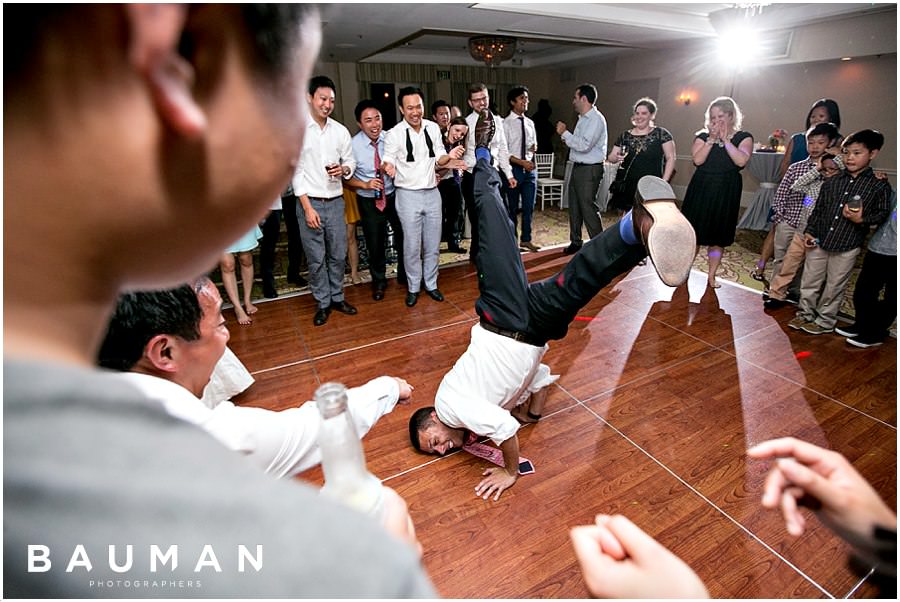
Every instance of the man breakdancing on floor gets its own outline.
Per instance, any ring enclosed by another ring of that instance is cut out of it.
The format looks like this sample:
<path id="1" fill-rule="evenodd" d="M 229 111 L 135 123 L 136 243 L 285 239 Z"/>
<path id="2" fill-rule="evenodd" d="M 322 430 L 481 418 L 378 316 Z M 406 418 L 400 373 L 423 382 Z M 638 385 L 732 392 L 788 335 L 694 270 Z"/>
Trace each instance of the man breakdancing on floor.
<path id="1" fill-rule="evenodd" d="M 479 248 L 476 262 L 480 295 L 474 306 L 481 322 L 472 327 L 470 345 L 443 379 L 436 394 L 434 407 L 419 408 L 409 419 L 410 441 L 418 451 L 442 455 L 465 444 L 468 433 L 489 437 L 502 451 L 505 467 L 488 468 L 474 491 L 486 500 L 493 492 L 495 500 L 517 480 L 519 460 L 517 432 L 521 422 L 535 422 L 540 418 L 549 385 L 557 379 L 541 361 L 548 348 L 547 341 L 564 337 L 577 312 L 614 278 L 634 267 L 649 253 L 660 278 L 669 286 L 678 286 L 688 278 L 697 240 L 692 227 L 675 206 L 673 189 L 662 179 L 648 175 L 639 181 L 634 210 L 625 215 L 617 227 L 605 229 L 582 247 L 556 276 L 529 285 L 517 246 L 515 231 L 499 194 L 499 179 L 487 148 L 496 126 L 488 110 L 481 112 L 475 128 L 476 164 L 474 171 L 475 208 L 478 212 Z"/>

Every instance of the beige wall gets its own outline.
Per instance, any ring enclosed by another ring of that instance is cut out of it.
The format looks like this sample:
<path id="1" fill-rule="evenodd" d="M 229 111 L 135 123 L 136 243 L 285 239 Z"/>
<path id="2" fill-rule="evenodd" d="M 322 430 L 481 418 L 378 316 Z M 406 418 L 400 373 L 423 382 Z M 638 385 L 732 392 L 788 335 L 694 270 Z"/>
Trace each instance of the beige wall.
<path id="1" fill-rule="evenodd" d="M 744 69 L 734 77 L 698 46 L 677 51 L 651 51 L 584 65 L 571 70 L 528 70 L 525 80 L 532 90 L 533 103 L 542 97 L 549 99 L 554 112 L 553 119 L 562 119 L 571 125 L 574 121 L 571 100 L 574 88 L 581 82 L 593 82 L 599 89 L 597 108 L 608 118 L 610 144 L 620 132 L 629 127 L 630 108 L 637 98 L 646 95 L 655 99 L 659 106 L 657 122 L 671 131 L 676 141 L 679 160 L 674 181 L 677 190 L 686 185 L 694 171 L 689 156 L 694 133 L 702 127 L 706 107 L 716 96 L 732 94 L 745 114 L 744 129 L 753 133 L 756 141 L 765 143 L 770 133 L 780 127 L 792 133 L 802 130 L 809 107 L 817 98 L 834 98 L 840 106 L 844 135 L 861 128 L 876 128 L 885 135 L 886 144 L 873 166 L 888 172 L 896 187 L 898 134 L 897 129 L 897 101 L 896 13 L 819 24 L 795 30 L 790 62 Z M 892 52 L 860 57 L 852 51 L 874 51 L 892 47 Z M 745 190 L 750 193 L 758 187 L 755 180 L 745 173 Z M 677 99 L 684 92 L 690 93 L 693 102 L 686 106 Z M 849 63 L 839 60 L 844 55 L 855 56 Z"/>

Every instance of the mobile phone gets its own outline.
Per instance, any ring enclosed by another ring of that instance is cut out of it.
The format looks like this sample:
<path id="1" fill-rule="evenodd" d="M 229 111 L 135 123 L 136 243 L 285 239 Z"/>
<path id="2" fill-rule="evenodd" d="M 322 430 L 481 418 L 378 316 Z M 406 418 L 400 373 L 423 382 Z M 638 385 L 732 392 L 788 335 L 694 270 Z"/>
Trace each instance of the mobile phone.
<path id="1" fill-rule="evenodd" d="M 533 465 L 529 460 L 523 460 L 519 462 L 518 471 L 519 475 L 524 475 L 531 474 L 535 472 Z"/>

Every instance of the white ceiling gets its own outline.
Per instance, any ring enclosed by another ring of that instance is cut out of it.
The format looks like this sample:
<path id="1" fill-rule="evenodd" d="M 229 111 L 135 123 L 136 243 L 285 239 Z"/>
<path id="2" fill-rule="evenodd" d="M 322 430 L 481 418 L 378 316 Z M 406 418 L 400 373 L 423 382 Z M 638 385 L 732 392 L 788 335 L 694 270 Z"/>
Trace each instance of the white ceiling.
<path id="1" fill-rule="evenodd" d="M 467 39 L 474 34 L 507 34 L 520 39 L 514 63 L 506 62 L 503 66 L 534 67 L 574 65 L 586 59 L 597 59 L 636 50 L 664 48 L 715 37 L 726 21 L 744 19 L 744 11 L 730 3 L 431 3 L 372 3 L 320 4 L 323 26 L 322 61 L 459 65 L 480 65 L 467 54 Z M 790 29 L 799 26 L 868 12 L 896 10 L 896 4 L 852 3 L 773 3 L 763 8 L 762 13 L 752 18 L 753 27 L 760 32 Z"/>

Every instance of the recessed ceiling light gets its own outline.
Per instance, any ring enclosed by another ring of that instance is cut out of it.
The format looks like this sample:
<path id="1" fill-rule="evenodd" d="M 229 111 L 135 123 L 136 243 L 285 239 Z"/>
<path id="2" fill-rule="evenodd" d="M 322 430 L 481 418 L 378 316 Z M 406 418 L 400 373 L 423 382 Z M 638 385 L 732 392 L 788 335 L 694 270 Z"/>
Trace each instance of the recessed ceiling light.
<path id="1" fill-rule="evenodd" d="M 843 57 L 842 56 L 841 61 L 850 61 L 852 57 Z"/>

